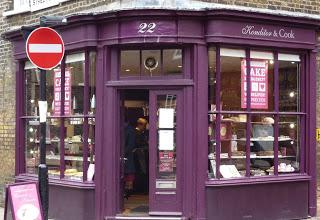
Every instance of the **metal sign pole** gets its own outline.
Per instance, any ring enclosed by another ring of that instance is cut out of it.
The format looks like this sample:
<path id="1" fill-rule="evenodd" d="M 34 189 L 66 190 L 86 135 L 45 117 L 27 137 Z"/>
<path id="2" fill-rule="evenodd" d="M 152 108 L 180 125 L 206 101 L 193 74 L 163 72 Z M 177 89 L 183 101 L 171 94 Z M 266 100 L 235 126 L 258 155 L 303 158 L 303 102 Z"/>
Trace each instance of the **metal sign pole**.
<path id="1" fill-rule="evenodd" d="M 38 176 L 40 196 L 43 210 L 44 214 L 44 220 L 48 220 L 48 207 L 49 203 L 48 198 L 49 197 L 48 192 L 49 194 L 48 187 L 48 169 L 46 163 L 46 121 L 41 122 L 40 120 L 40 162 L 38 172 Z M 40 69 L 40 101 L 45 101 L 46 103 L 46 70 Z"/>

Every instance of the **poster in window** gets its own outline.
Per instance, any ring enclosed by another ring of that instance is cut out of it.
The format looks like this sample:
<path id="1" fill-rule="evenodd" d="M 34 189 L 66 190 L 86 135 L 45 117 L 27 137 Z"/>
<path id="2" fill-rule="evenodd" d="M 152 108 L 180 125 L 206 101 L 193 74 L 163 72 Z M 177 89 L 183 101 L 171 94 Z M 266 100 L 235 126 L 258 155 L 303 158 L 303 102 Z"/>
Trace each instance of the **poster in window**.
<path id="1" fill-rule="evenodd" d="M 173 172 L 174 163 L 173 152 L 159 152 L 159 172 Z"/>
<path id="2" fill-rule="evenodd" d="M 268 109 L 268 60 L 260 60 L 252 59 L 250 62 L 250 69 L 251 99 L 251 105 L 250 105 L 252 109 Z M 241 62 L 241 108 L 247 108 L 247 68 L 246 61 L 244 58 Z"/>
<path id="3" fill-rule="evenodd" d="M 53 115 L 56 116 L 60 116 L 61 114 L 61 69 L 55 69 L 54 72 L 54 96 L 53 111 Z M 71 69 L 66 67 L 65 72 L 65 90 L 64 109 L 64 115 L 70 115 L 72 106 L 71 103 Z"/>

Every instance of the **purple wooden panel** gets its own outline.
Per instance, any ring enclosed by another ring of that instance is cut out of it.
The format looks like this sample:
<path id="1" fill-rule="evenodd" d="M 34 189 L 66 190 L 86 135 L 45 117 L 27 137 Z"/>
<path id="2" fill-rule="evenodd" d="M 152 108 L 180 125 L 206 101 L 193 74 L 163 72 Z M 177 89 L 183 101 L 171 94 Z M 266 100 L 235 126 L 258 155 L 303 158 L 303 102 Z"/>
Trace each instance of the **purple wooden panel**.
<path id="1" fill-rule="evenodd" d="M 316 39 L 315 35 L 314 30 L 310 29 L 305 29 L 293 27 L 266 24 L 250 22 L 240 22 L 224 20 L 209 20 L 207 26 L 207 37 L 231 38 L 246 40 L 253 40 L 270 41 L 288 43 L 302 43 L 306 45 L 315 45 Z"/>
<path id="2" fill-rule="evenodd" d="M 120 38 L 122 38 L 142 37 L 142 38 L 150 36 L 155 36 L 160 38 L 162 37 L 176 35 L 177 31 L 177 28 L 175 20 L 156 20 L 152 19 L 148 18 L 150 19 L 128 20 L 122 21 L 120 24 Z"/>
<path id="3" fill-rule="evenodd" d="M 223 219 L 224 220 L 247 219 L 258 220 L 262 220 L 301 219 L 308 217 L 308 182 L 303 181 L 299 182 L 293 182 L 271 183 L 248 185 L 216 186 L 209 186 L 206 188 L 207 202 L 206 206 L 207 208 L 207 220 Z"/>
<path id="4" fill-rule="evenodd" d="M 54 219 L 65 220 L 92 220 L 96 219 L 94 211 L 95 203 L 95 193 L 93 189 L 90 190 L 86 189 L 82 189 L 69 187 L 65 187 L 50 185 L 49 190 L 49 217 Z"/>

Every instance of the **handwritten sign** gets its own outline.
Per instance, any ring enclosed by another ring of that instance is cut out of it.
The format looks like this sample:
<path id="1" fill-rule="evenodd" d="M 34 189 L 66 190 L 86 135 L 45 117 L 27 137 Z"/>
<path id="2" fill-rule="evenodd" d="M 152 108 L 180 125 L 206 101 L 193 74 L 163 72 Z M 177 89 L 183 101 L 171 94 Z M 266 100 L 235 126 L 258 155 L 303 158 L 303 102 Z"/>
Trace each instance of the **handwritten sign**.
<path id="1" fill-rule="evenodd" d="M 8 220 L 11 216 L 8 216 L 8 210 L 10 205 L 10 212 L 12 213 L 12 220 L 42 220 L 44 219 L 42 214 L 39 195 L 36 183 L 20 183 L 18 184 L 13 184 L 8 186 L 6 194 L 7 195 L 6 199 L 5 216 L 5 220 Z"/>
<path id="2" fill-rule="evenodd" d="M 250 60 L 250 67 L 251 101 L 251 109 L 268 109 L 268 61 L 264 60 Z M 241 62 L 241 108 L 247 108 L 247 68 L 246 61 L 244 58 Z"/>
<path id="3" fill-rule="evenodd" d="M 54 100 L 53 115 L 56 116 L 60 116 L 61 114 L 61 70 L 59 69 L 55 69 L 54 72 Z M 66 68 L 65 73 L 65 90 L 64 109 L 64 114 L 66 115 L 70 115 L 72 106 L 71 103 L 71 72 L 70 68 Z"/>

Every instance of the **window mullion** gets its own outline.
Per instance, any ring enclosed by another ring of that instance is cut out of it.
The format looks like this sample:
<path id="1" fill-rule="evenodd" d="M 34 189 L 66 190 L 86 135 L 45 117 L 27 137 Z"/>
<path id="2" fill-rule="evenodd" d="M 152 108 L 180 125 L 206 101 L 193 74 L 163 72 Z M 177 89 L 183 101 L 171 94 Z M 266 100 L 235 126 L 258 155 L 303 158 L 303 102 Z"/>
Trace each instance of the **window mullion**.
<path id="1" fill-rule="evenodd" d="M 62 179 L 64 178 L 65 164 L 65 127 L 64 122 L 65 120 L 62 116 L 60 119 L 60 178 Z M 61 71 L 61 96 L 60 115 L 63 116 L 64 116 L 65 98 L 65 67 L 66 69 L 65 61 L 65 57 L 64 57 L 61 62 L 61 67 L 60 65 Z"/>
<path id="2" fill-rule="evenodd" d="M 85 54 L 85 61 L 84 80 L 84 95 L 83 93 L 84 101 L 83 107 L 84 111 L 84 115 L 88 115 L 89 105 L 89 75 L 90 69 L 89 65 L 90 61 L 89 51 L 86 51 Z M 88 123 L 88 117 L 84 118 L 83 127 L 83 181 L 87 181 L 88 160 L 88 134 L 89 130 Z"/>
<path id="3" fill-rule="evenodd" d="M 279 66 L 278 53 L 276 50 L 274 53 L 274 109 L 276 113 L 274 116 L 274 175 L 278 175 L 278 167 L 279 161 L 278 157 L 279 147 L 279 102 Z"/>
<path id="4" fill-rule="evenodd" d="M 306 79 L 306 59 L 305 55 L 301 55 L 300 58 L 301 62 L 300 65 L 299 80 L 300 84 L 299 84 L 298 88 L 300 91 L 300 97 L 299 101 L 300 107 L 298 107 L 298 111 L 305 113 L 306 113 Z M 303 115 L 299 117 L 300 124 L 300 128 L 301 128 L 298 134 L 301 138 L 300 139 L 299 157 L 300 161 L 299 165 L 300 171 L 300 173 L 304 173 L 306 168 L 306 147 L 306 139 L 305 135 L 306 127 L 306 117 L 307 116 Z"/>
<path id="5" fill-rule="evenodd" d="M 221 118 L 221 114 L 219 113 L 216 116 L 215 136 L 216 141 L 215 145 L 216 159 L 216 178 L 220 179 L 220 161 L 221 145 L 220 128 Z M 221 110 L 220 101 L 221 81 L 221 71 L 220 52 L 220 46 L 217 46 L 216 49 L 216 89 L 215 93 L 216 95 L 215 99 L 216 97 L 215 103 L 216 101 L 216 108 L 218 112 L 222 111 Z"/>
<path id="6" fill-rule="evenodd" d="M 246 101 L 247 113 L 246 132 L 246 176 L 249 177 L 250 175 L 250 154 L 251 134 L 251 115 L 250 110 L 251 112 L 251 87 L 250 62 L 250 49 L 246 49 L 246 75 L 247 89 L 246 96 L 247 94 Z"/>

